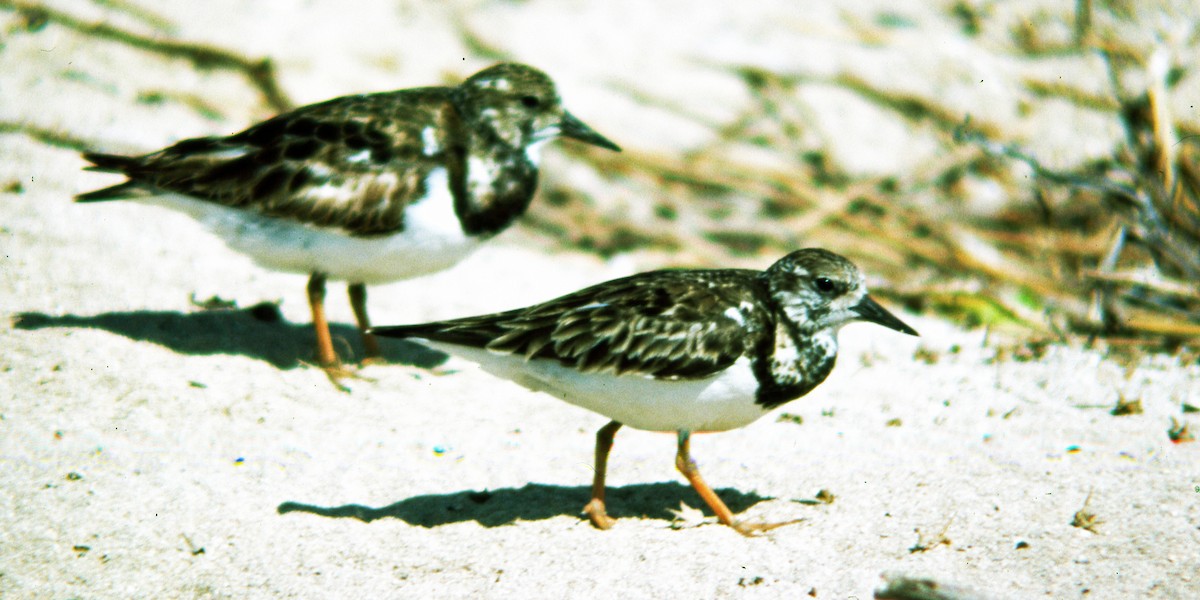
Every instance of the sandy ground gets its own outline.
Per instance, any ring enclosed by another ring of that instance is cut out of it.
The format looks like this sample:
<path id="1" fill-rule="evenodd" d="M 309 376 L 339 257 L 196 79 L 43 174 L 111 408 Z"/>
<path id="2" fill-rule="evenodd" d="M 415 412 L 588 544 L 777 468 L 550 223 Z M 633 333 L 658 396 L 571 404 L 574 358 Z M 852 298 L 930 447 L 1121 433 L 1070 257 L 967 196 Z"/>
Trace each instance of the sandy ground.
<path id="1" fill-rule="evenodd" d="M 609 469 L 614 530 L 598 532 L 579 517 L 589 489 L 594 432 L 605 419 L 481 373 L 471 365 L 402 343 L 387 346 L 392 365 L 367 367 L 348 394 L 336 392 L 320 372 L 301 363 L 312 351 L 303 277 L 262 271 L 183 216 L 133 204 L 73 205 L 70 196 L 112 180 L 82 172 L 78 153 L 37 134 L 8 133 L 0 138 L 0 598 L 753 597 L 869 598 L 887 574 L 932 578 L 988 598 L 1200 598 L 1200 444 L 1171 444 L 1172 418 L 1200 426 L 1180 405 L 1200 405 L 1200 368 L 1161 355 L 1128 365 L 1083 349 L 1056 346 L 1034 360 L 997 359 L 996 342 L 932 319 L 903 315 L 924 334 L 919 340 L 865 324 L 846 328 L 838 369 L 818 390 L 741 430 L 696 438 L 692 450 L 709 482 L 748 520 L 802 520 L 754 540 L 708 522 L 674 521 L 673 511 L 702 504 L 673 468 L 673 436 L 624 430 L 619 434 Z M 490 62 L 469 52 L 453 24 L 459 18 L 480 36 L 555 75 L 573 113 L 626 147 L 677 151 L 704 140 L 705 129 L 621 94 L 623 84 L 696 102 L 697 111 L 719 121 L 744 99 L 735 82 L 701 66 L 705 59 L 820 71 L 856 64 L 900 89 L 950 90 L 947 101 L 998 120 L 1012 116 L 1010 79 L 1031 68 L 1053 73 L 1055 63 L 1019 66 L 986 52 L 987 38 L 966 42 L 937 11 L 911 1 L 891 10 L 915 23 L 879 48 L 853 42 L 847 23 L 870 23 L 889 3 L 834 3 L 802 13 L 782 2 L 736 12 L 628 2 L 360 3 L 350 12 L 331 2 L 228 2 L 148 5 L 175 26 L 173 36 L 276 59 L 285 89 L 302 103 L 346 93 L 432 83 L 467 74 Z M 12 12 L 1 12 L 0 119 L 77 137 L 109 151 L 150 150 L 186 136 L 231 132 L 270 114 L 242 78 L 79 35 L 54 24 L 28 32 Z M 650 266 L 635 256 L 608 260 L 554 250 L 536 236 L 514 229 L 450 272 L 370 290 L 373 316 L 381 325 L 445 318 L 524 305 Z M 902 169 L 928 150 L 901 131 L 865 123 L 843 96 L 828 92 L 830 129 L 840 132 L 837 151 L 858 169 Z M 1063 108 L 1034 141 L 1046 155 L 1070 161 L 1103 151 L 1112 132 L 1091 115 Z M 145 32 L 146 20 L 87 2 L 60 2 L 60 10 Z M 334 286 L 328 303 L 345 353 L 358 344 L 341 287 Z M 280 321 L 268 310 L 201 311 L 189 299 L 232 299 L 242 308 L 279 301 Z M 1141 400 L 1144 413 L 1118 418 L 1108 413 L 1119 397 Z M 1080 509 L 1100 520 L 1091 531 L 1071 525 Z M 561 156 L 550 156 L 560 178 L 580 171 Z M 831 504 L 810 501 L 821 489 L 835 494 Z M 1059 66 L 1078 77 L 1088 64 Z"/>

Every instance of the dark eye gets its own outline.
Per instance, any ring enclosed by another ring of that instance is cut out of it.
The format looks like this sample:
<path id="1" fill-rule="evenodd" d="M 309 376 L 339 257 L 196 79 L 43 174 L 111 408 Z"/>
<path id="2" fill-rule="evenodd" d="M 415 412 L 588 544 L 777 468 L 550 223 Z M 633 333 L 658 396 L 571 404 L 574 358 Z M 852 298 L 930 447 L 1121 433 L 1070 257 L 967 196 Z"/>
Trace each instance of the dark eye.
<path id="1" fill-rule="evenodd" d="M 534 96 L 523 96 L 520 100 L 523 105 L 528 108 L 536 108 L 541 104 L 538 98 Z"/>
<path id="2" fill-rule="evenodd" d="M 829 293 L 834 291 L 835 285 L 831 279 L 824 277 L 820 277 L 815 280 L 815 283 L 818 290 L 823 293 Z"/>

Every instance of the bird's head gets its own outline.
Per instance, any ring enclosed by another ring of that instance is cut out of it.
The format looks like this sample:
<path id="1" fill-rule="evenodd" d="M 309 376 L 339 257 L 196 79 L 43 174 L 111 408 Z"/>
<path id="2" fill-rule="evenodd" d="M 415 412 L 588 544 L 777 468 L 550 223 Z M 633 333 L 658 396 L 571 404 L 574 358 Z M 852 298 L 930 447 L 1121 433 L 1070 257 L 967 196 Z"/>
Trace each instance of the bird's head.
<path id="1" fill-rule="evenodd" d="M 916 331 L 885 309 L 868 295 L 862 272 L 846 258 L 826 250 L 811 248 L 796 251 L 779 260 L 764 272 L 770 295 L 783 314 L 802 333 L 814 334 L 821 331 L 835 332 L 842 326 L 853 321 L 869 321 L 911 335 L 918 335 Z"/>
<path id="2" fill-rule="evenodd" d="M 513 148 L 526 148 L 559 136 L 571 138 L 619 152 L 619 147 L 595 131 L 564 109 L 554 83 L 546 74 L 529 66 L 512 63 L 500 63 L 474 74 L 459 86 L 458 102 L 470 127 L 478 131 L 491 133 L 499 141 Z"/>

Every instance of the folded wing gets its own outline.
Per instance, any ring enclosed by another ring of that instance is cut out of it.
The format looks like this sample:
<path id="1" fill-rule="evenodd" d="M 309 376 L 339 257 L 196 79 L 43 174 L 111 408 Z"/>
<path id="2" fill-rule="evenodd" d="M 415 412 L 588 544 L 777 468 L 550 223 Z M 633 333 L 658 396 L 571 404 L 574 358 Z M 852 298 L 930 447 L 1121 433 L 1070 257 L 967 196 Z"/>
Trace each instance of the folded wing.
<path id="1" fill-rule="evenodd" d="M 751 309 L 757 282 L 753 271 L 706 271 L 703 278 L 682 277 L 678 271 L 649 272 L 609 282 L 535 306 L 502 313 L 419 325 L 375 328 L 377 334 L 393 337 L 414 337 L 520 355 L 530 359 L 553 359 L 584 372 L 602 372 L 682 379 L 704 378 L 725 369 L 752 347 L 758 315 Z M 751 323 L 749 335 L 742 323 Z"/>
<path id="2" fill-rule="evenodd" d="M 135 158 L 105 154 L 84 154 L 94 165 L 91 170 L 122 173 L 131 181 L 79 196 L 79 201 L 99 201 L 173 192 L 207 201 L 318 226 L 338 228 L 363 236 L 392 233 L 403 229 L 404 206 L 425 194 L 426 176 L 446 163 L 445 134 L 458 123 L 444 88 L 429 88 L 391 93 L 343 97 L 280 115 L 232 136 L 188 139 L 154 153 Z"/>

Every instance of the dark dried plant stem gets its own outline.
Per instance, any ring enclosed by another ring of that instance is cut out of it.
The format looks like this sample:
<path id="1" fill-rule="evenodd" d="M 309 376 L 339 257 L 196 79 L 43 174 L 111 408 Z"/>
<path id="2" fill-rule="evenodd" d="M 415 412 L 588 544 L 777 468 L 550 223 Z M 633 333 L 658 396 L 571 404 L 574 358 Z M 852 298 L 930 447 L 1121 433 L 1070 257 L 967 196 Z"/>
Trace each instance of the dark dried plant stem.
<path id="1" fill-rule="evenodd" d="M 273 63 L 269 58 L 251 59 L 221 48 L 200 44 L 156 39 L 121 29 L 105 23 L 87 23 L 68 14 L 38 3 L 15 2 L 11 0 L 0 0 L 0 8 L 38 16 L 54 23 L 85 35 L 122 43 L 136 48 L 170 57 L 190 61 L 197 69 L 225 69 L 242 73 L 262 95 L 265 102 L 275 111 L 282 112 L 289 110 L 294 106 L 278 82 Z"/>

